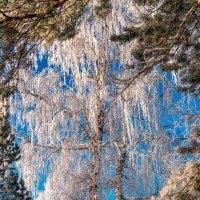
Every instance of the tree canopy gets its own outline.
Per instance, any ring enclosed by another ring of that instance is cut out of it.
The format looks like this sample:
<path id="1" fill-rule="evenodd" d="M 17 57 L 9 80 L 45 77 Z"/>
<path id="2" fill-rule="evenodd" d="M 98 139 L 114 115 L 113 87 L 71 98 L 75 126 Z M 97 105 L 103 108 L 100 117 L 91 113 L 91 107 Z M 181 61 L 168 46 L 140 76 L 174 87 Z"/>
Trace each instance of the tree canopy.
<path id="1" fill-rule="evenodd" d="M 0 95 L 1 99 L 0 100 L 0 110 L 1 108 L 0 117 L 0 198 L 3 200 L 31 200 L 30 194 L 29 193 L 26 189 L 23 179 L 19 177 L 16 166 L 16 162 L 20 159 L 20 149 L 18 144 L 16 144 L 15 137 L 15 136 L 11 131 L 11 127 L 10 127 L 8 110 L 9 108 L 8 102 L 8 98 L 11 93 L 13 93 L 13 89 L 12 87 L 8 87 L 1 90 Z"/>
<path id="2" fill-rule="evenodd" d="M 169 72 L 174 71 L 178 74 L 179 80 L 179 84 L 178 89 L 195 93 L 199 93 L 200 73 L 200 64 L 199 66 L 200 58 L 200 24 L 199 20 L 200 16 L 200 4 L 195 0 L 167 0 L 163 1 L 159 0 L 134 0 L 133 3 L 135 7 L 138 11 L 139 19 L 130 26 L 125 28 L 123 33 L 119 35 L 111 35 L 111 41 L 119 41 L 122 43 L 134 40 L 132 54 L 135 60 L 130 67 L 131 71 L 136 70 L 133 76 L 127 81 L 130 83 L 134 81 L 138 77 L 140 77 L 148 73 L 156 66 L 160 66 L 165 71 Z"/>
<path id="3" fill-rule="evenodd" d="M 21 0 L 17 1 L 13 0 L 0 0 L 0 47 L 1 51 L 0 56 L 0 70 L 2 76 L 7 66 L 9 73 L 4 81 L 5 84 L 12 78 L 17 75 L 19 68 L 29 68 L 32 64 L 30 58 L 31 54 L 36 52 L 36 48 L 44 39 L 47 44 L 50 43 L 57 38 L 58 39 L 63 40 L 67 38 L 72 38 L 76 34 L 77 30 L 77 26 L 80 18 L 89 0 L 47 0 L 49 1 L 37 0 L 30 1 L 28 0 Z"/>

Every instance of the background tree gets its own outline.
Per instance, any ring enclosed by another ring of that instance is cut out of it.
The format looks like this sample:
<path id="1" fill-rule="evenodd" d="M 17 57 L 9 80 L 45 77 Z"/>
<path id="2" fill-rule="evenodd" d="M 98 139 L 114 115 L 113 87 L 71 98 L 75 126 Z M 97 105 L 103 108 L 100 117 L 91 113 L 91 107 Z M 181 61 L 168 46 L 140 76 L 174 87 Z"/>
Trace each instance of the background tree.
<path id="1" fill-rule="evenodd" d="M 26 189 L 24 183 L 22 179 L 19 179 L 19 176 L 16 169 L 15 162 L 19 160 L 20 158 L 20 151 L 19 147 L 15 142 L 15 135 L 11 133 L 11 128 L 9 123 L 8 104 L 8 99 L 11 93 L 13 93 L 13 87 L 8 87 L 1 89 L 1 92 L 0 97 L 1 95 L 0 107 L 1 111 L 0 116 L 0 126 L 1 124 L 0 131 L 0 198 L 3 200 L 12 199 L 23 200 L 27 200 L 31 199 L 29 192 Z"/>
<path id="2" fill-rule="evenodd" d="M 178 148 L 178 152 L 184 156 L 187 156 L 193 154 L 193 158 L 196 158 L 192 161 L 188 161 L 184 169 L 179 171 L 174 172 L 174 173 L 169 179 L 166 185 L 160 192 L 160 197 L 156 198 L 157 199 L 172 199 L 183 200 L 181 199 L 188 200 L 198 200 L 200 193 L 200 164 L 198 158 L 199 158 L 200 148 L 200 142 L 199 138 L 200 134 L 200 130 L 198 128 L 194 130 L 193 129 L 192 136 L 187 140 L 191 140 L 187 146 L 182 146 Z"/>
<path id="3" fill-rule="evenodd" d="M 200 49 L 199 36 L 200 24 L 199 20 L 200 14 L 200 4 L 195 0 L 190 1 L 188 0 L 179 0 L 175 1 L 171 0 L 162 1 L 156 0 L 140 0 L 134 0 L 133 5 L 138 11 L 138 16 L 139 20 L 133 21 L 131 26 L 124 28 L 124 33 L 117 35 L 111 35 L 111 41 L 129 42 L 134 39 L 132 54 L 135 60 L 128 67 L 133 74 L 130 78 L 123 81 L 128 85 L 134 82 L 136 79 L 141 77 L 152 71 L 153 67 L 160 66 L 165 71 L 170 72 L 175 71 L 179 78 L 178 83 L 178 89 L 195 93 L 199 93 L 200 71 Z"/>

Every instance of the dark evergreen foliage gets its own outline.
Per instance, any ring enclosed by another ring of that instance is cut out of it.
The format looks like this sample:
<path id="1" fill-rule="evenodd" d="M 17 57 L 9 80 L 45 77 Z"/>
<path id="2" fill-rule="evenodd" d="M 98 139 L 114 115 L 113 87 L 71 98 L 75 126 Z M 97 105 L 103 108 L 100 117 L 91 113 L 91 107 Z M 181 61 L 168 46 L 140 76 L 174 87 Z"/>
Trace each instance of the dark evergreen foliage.
<path id="1" fill-rule="evenodd" d="M 29 193 L 26 189 L 23 179 L 19 179 L 19 176 L 16 170 L 15 163 L 17 161 L 20 159 L 20 150 L 19 146 L 15 143 L 15 135 L 11 133 L 11 128 L 9 122 L 9 117 L 8 110 L 9 108 L 7 99 L 13 91 L 13 87 L 7 87 L 0 90 L 1 101 L 4 104 L 0 106 L 1 110 L 0 115 L 0 199 L 3 200 L 31 200 L 30 194 Z"/>
<path id="2" fill-rule="evenodd" d="M 198 129 L 193 130 L 192 135 L 192 139 L 191 137 L 190 142 L 188 146 L 183 146 L 178 148 L 178 152 L 182 155 L 187 155 L 192 154 L 194 153 L 198 155 L 199 153 L 200 155 L 200 128 L 196 128 Z"/>
<path id="3" fill-rule="evenodd" d="M 92 0 L 70 0 L 72 1 L 64 0 L 31 0 L 33 1 L 21 0 L 16 1 L 14 0 L 7 1 L 0 1 L 0 72 L 0 77 L 2 77 L 5 71 L 8 69 L 7 76 L 0 80 L 3 86 L 10 82 L 18 74 L 20 69 L 26 69 L 32 66 L 32 62 L 30 58 L 30 55 L 35 53 L 37 46 L 42 42 L 46 44 L 46 46 L 50 45 L 55 39 L 64 40 L 73 38 L 77 32 L 82 19 L 81 17 L 85 12 L 87 5 Z M 110 1 L 111 0 L 99 0 L 99 3 L 95 9 L 96 14 L 101 18 L 105 18 L 110 12 L 112 7 Z"/>
<path id="4" fill-rule="evenodd" d="M 10 0 L 8 1 L 0 1 L 0 77 L 2 77 L 5 71 L 8 69 L 7 76 L 1 79 L 0 81 L 4 86 L 11 81 L 18 74 L 20 69 L 24 68 L 28 68 L 32 66 L 32 62 L 30 59 L 31 54 L 35 53 L 37 46 L 44 40 L 47 46 L 52 43 L 56 39 L 63 40 L 70 39 L 75 36 L 78 31 L 78 26 L 80 23 L 82 15 L 86 7 L 90 0 L 71 0 L 73 1 L 63 0 L 58 1 L 56 0 L 34 0 L 30 1 L 24 0 Z"/>
<path id="5" fill-rule="evenodd" d="M 96 6 L 95 11 L 96 15 L 101 18 L 105 18 L 111 11 L 112 7 L 110 0 L 100 0 L 99 3 L 99 4 L 100 5 Z"/>
<path id="6" fill-rule="evenodd" d="M 124 29 L 124 34 L 110 36 L 112 41 L 127 42 L 135 40 L 138 45 L 133 47 L 132 53 L 136 60 L 132 67 L 143 64 L 142 73 L 150 72 L 152 68 L 159 65 L 164 71 L 174 71 L 180 76 L 180 80 L 178 89 L 195 93 L 199 93 L 200 89 L 200 21 L 199 23 L 200 15 L 200 4 L 198 4 L 196 0 L 176 0 L 178 1 L 170 0 L 165 1 L 157 0 L 134 0 L 133 3 L 141 10 L 140 17 L 141 22 L 140 25 L 134 24 L 130 27 Z M 142 6 L 146 6 L 146 10 L 142 10 Z M 134 75 L 133 78 L 138 77 Z"/>
<path id="7" fill-rule="evenodd" d="M 197 162 L 193 162 L 193 165 L 188 168 L 185 169 L 185 174 L 189 181 L 185 185 L 177 194 L 176 192 L 176 199 L 181 200 L 198 200 L 200 188 L 200 164 L 198 160 Z M 199 156 L 200 152 L 200 128 L 199 128 L 192 130 L 192 136 L 190 139 L 190 143 L 186 146 L 182 146 L 178 148 L 178 153 L 184 156 L 192 154 Z M 191 192 L 192 190 L 192 194 Z"/>

